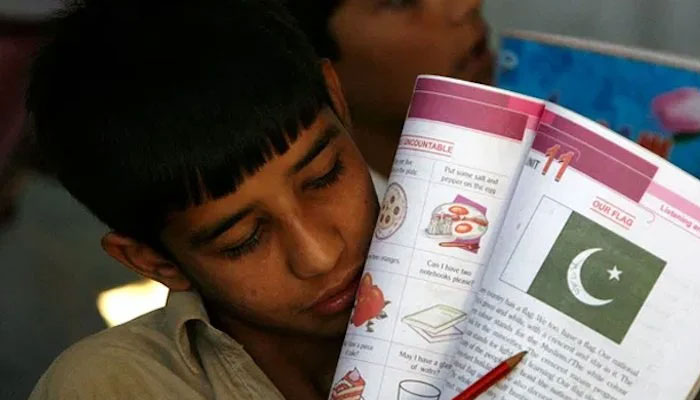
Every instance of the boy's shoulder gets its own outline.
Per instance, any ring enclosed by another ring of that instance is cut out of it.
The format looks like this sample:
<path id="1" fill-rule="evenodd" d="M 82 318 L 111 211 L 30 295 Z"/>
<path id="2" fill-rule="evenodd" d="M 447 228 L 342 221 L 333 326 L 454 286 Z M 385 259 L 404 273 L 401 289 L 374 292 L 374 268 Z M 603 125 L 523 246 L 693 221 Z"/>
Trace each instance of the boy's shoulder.
<path id="1" fill-rule="evenodd" d="M 107 329 L 81 340 L 64 351 L 51 365 L 38 382 L 29 399 L 61 399 L 68 398 L 77 399 L 90 398 L 111 399 L 134 398 L 144 399 L 191 398 L 196 399 L 207 398 L 208 388 L 202 372 L 194 370 L 192 364 L 182 358 L 176 339 L 167 331 L 166 310 L 160 309 L 122 325 Z"/>
<path id="2" fill-rule="evenodd" d="M 165 307 L 122 325 L 105 330 L 82 340 L 64 351 L 52 364 L 36 385 L 29 400 L 78 399 L 154 399 L 210 399 L 221 393 L 225 398 L 248 399 L 283 399 L 281 394 L 239 343 L 211 325 L 201 298 L 194 292 L 171 292 Z"/>

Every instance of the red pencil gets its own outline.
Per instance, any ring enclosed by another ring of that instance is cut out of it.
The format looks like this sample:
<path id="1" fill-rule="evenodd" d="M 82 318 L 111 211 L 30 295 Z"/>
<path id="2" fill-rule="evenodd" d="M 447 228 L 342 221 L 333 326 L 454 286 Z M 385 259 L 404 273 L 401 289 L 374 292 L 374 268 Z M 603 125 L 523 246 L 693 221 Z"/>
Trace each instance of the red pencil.
<path id="1" fill-rule="evenodd" d="M 486 391 L 513 370 L 527 353 L 527 351 L 523 351 L 502 362 L 496 367 L 471 385 L 456 397 L 452 400 L 474 400 L 482 393 Z"/>

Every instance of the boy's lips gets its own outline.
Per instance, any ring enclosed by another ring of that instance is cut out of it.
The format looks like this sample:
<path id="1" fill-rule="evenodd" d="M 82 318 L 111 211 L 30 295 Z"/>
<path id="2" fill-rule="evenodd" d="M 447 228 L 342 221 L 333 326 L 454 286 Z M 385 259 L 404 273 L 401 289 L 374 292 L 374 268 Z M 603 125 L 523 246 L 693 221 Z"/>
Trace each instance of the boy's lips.
<path id="1" fill-rule="evenodd" d="M 353 275 L 338 285 L 330 289 L 316 301 L 312 305 L 310 308 L 313 312 L 319 315 L 332 315 L 346 310 L 353 305 L 355 297 L 361 277 L 361 269 Z"/>

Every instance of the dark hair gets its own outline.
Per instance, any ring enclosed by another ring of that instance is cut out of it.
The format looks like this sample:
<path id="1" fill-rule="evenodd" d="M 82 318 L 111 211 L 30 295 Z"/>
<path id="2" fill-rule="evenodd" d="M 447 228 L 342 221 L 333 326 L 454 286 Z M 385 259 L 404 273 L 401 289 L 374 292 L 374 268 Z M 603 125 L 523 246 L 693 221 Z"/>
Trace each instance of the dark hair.
<path id="1" fill-rule="evenodd" d="M 314 46 L 318 56 L 334 60 L 340 59 L 340 50 L 336 41 L 329 28 L 329 23 L 332 16 L 343 0 L 283 0 L 291 13 L 299 22 L 300 26 Z"/>
<path id="2" fill-rule="evenodd" d="M 34 116 L 38 141 L 63 185 L 92 212 L 115 231 L 156 246 L 168 214 L 233 192 L 244 178 L 252 174 L 272 158 L 285 152 L 297 137 L 302 127 L 309 127 L 323 107 L 332 106 L 317 55 L 286 10 L 276 2 L 264 0 L 86 0 L 58 17 L 55 39 L 43 48 L 34 66 L 27 105 Z"/>

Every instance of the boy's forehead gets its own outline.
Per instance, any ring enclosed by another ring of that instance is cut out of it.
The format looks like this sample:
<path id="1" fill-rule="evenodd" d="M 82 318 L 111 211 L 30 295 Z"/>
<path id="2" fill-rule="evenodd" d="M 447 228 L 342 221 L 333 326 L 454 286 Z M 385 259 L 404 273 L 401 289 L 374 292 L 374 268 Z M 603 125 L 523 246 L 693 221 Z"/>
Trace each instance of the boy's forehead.
<path id="1" fill-rule="evenodd" d="M 266 177 L 268 173 L 290 175 L 297 173 L 314 160 L 336 137 L 345 132 L 345 128 L 340 122 L 333 111 L 329 108 L 324 108 L 318 114 L 315 120 L 307 127 L 300 127 L 298 133 L 296 140 L 291 142 L 287 151 L 280 155 L 274 155 L 264 164 L 260 168 L 256 173 L 246 177 L 241 184 L 240 189 L 244 188 L 248 182 L 257 179 Z"/>
<path id="2" fill-rule="evenodd" d="M 168 232 L 188 232 L 192 234 L 198 233 L 202 227 L 214 221 L 243 213 L 262 196 L 274 195 L 275 188 L 270 185 L 290 178 L 304 169 L 323 153 L 336 138 L 347 133 L 344 127 L 330 109 L 323 109 L 311 125 L 305 128 L 301 128 L 295 141 L 291 142 L 287 151 L 280 155 L 274 155 L 254 173 L 245 177 L 237 188 L 232 192 L 215 199 L 208 199 L 201 204 L 192 206 L 186 209 L 172 213 L 169 217 L 164 234 Z"/>

